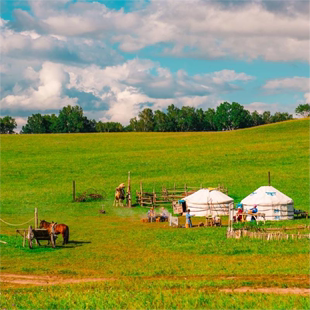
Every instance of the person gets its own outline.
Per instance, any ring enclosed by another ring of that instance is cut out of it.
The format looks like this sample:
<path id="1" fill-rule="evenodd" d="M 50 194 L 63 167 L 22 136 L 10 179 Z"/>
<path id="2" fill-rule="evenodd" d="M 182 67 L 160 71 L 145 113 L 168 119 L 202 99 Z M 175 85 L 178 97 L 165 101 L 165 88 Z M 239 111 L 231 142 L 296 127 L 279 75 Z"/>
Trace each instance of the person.
<path id="1" fill-rule="evenodd" d="M 254 205 L 254 207 L 250 209 L 251 213 L 254 214 L 258 212 L 257 205 Z M 252 215 L 251 221 L 256 221 L 256 218 L 253 216 Z"/>
<path id="2" fill-rule="evenodd" d="M 242 221 L 243 205 L 244 204 L 240 203 L 237 206 L 237 212 L 235 216 L 233 216 L 233 218 L 234 222 L 238 221 L 240 222 Z"/>
<path id="3" fill-rule="evenodd" d="M 191 217 L 195 216 L 190 214 L 190 209 L 188 209 L 186 215 L 186 225 L 187 223 L 190 228 L 192 227 L 192 224 Z"/>
<path id="4" fill-rule="evenodd" d="M 152 208 L 148 211 L 147 215 L 149 223 L 150 222 L 154 222 L 156 219 L 154 207 L 150 207 Z"/>
<path id="5" fill-rule="evenodd" d="M 163 223 L 164 222 L 167 220 L 168 220 L 169 216 L 168 212 L 163 206 L 161 209 L 160 219 Z"/>
<path id="6" fill-rule="evenodd" d="M 238 204 L 237 217 L 237 219 L 240 223 L 242 220 L 243 206 L 243 204 L 241 203 Z"/>

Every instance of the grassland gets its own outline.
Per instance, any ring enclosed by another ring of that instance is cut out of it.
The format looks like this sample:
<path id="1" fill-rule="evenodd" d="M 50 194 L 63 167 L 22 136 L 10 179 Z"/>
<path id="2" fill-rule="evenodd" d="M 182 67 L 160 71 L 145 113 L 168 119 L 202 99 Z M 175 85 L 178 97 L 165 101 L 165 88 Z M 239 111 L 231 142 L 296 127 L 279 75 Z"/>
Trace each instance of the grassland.
<path id="1" fill-rule="evenodd" d="M 15 228 L 1 223 L 1 240 L 9 243 L 1 245 L 1 272 L 7 273 L 33 274 L 37 275 L 50 274 L 68 278 L 107 277 L 115 282 L 47 287 L 41 290 L 37 288 L 4 287 L 2 294 L 3 308 L 64 308 L 119 308 L 202 308 L 233 308 L 308 309 L 310 298 L 290 295 L 242 294 L 231 294 L 218 291 L 224 287 L 253 286 L 306 287 L 310 284 L 297 278 L 307 279 L 309 272 L 309 243 L 305 240 L 273 241 L 267 242 L 252 239 L 232 240 L 225 237 L 225 228 L 179 229 L 170 228 L 166 223 L 148 224 L 140 222 L 141 215 L 147 211 L 138 207 L 130 209 L 112 207 L 114 189 L 120 182 L 126 182 L 127 172 L 131 170 L 133 193 L 139 186 L 139 181 L 143 179 L 146 189 L 159 188 L 163 185 L 182 184 L 213 186 L 219 184 L 227 186 L 231 197 L 238 201 L 258 187 L 267 183 L 267 172 L 271 171 L 272 185 L 294 199 L 296 209 L 309 210 L 309 118 L 232 132 L 208 133 L 151 133 L 18 135 L 1 137 L 1 218 L 12 223 L 22 223 L 33 216 L 34 207 L 38 207 L 40 219 L 67 223 L 70 227 L 70 238 L 73 242 L 64 247 L 60 246 L 54 250 L 48 247 L 29 249 L 21 247 L 21 238 L 15 236 Z M 81 192 L 89 188 L 104 189 L 108 194 L 108 199 L 104 203 L 107 215 L 98 214 L 103 202 L 73 203 L 71 194 L 72 180 L 77 181 L 77 191 Z M 310 223 L 306 220 L 275 223 L 284 226 Z"/>

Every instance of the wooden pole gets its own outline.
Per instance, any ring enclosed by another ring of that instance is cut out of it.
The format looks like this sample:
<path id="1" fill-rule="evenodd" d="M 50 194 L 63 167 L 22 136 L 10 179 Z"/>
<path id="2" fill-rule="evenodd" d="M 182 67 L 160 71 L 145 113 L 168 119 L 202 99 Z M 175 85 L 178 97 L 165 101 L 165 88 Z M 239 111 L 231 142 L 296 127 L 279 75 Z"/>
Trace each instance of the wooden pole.
<path id="1" fill-rule="evenodd" d="M 272 185 L 271 184 L 270 170 L 268 173 L 268 186 Z"/>
<path id="2" fill-rule="evenodd" d="M 143 189 L 142 182 L 140 182 L 140 196 L 141 194 L 140 198 L 141 196 L 141 201 L 140 205 L 143 206 L 143 198 L 142 200 L 143 196 Z"/>
<path id="3" fill-rule="evenodd" d="M 130 170 L 128 173 L 128 180 L 127 195 L 127 205 L 130 209 L 132 207 L 131 196 L 131 191 L 130 176 Z"/>
<path id="4" fill-rule="evenodd" d="M 153 191 L 153 196 L 152 203 L 153 201 L 153 206 L 155 206 L 156 202 L 156 197 L 155 186 L 154 184 Z"/>
<path id="5" fill-rule="evenodd" d="M 25 247 L 26 237 L 26 230 L 24 230 L 23 244 L 23 247 Z"/>
<path id="6" fill-rule="evenodd" d="M 73 202 L 77 201 L 76 200 L 76 184 L 74 180 L 73 181 L 72 186 L 72 190 Z"/>
<path id="7" fill-rule="evenodd" d="M 35 208 L 35 229 L 38 229 L 38 210 L 39 209 Z"/>

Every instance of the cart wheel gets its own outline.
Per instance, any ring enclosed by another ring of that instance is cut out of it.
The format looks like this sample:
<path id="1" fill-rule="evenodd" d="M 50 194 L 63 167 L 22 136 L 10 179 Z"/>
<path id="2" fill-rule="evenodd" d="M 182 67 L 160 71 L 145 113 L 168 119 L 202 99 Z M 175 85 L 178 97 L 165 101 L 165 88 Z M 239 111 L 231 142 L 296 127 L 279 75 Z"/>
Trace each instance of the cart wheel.
<path id="1" fill-rule="evenodd" d="M 33 232 L 32 231 L 32 226 L 29 226 L 28 233 L 28 241 L 29 247 L 31 250 L 33 246 L 32 241 Z"/>

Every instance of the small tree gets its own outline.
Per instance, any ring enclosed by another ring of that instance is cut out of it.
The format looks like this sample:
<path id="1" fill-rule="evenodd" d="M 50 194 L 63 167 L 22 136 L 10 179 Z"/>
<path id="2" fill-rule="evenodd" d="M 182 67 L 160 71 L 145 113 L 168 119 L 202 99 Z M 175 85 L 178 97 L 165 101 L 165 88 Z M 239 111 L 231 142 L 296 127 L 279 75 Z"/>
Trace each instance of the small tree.
<path id="1" fill-rule="evenodd" d="M 310 116 L 310 104 L 308 103 L 304 104 L 302 104 L 298 105 L 298 106 L 295 110 L 295 112 L 296 114 L 301 116 L 302 117 L 306 117 Z"/>
<path id="2" fill-rule="evenodd" d="M 14 129 L 17 127 L 17 123 L 16 123 L 15 119 L 10 116 L 6 116 L 2 118 L 0 118 L 0 133 L 3 134 L 12 134 L 14 133 Z"/>

